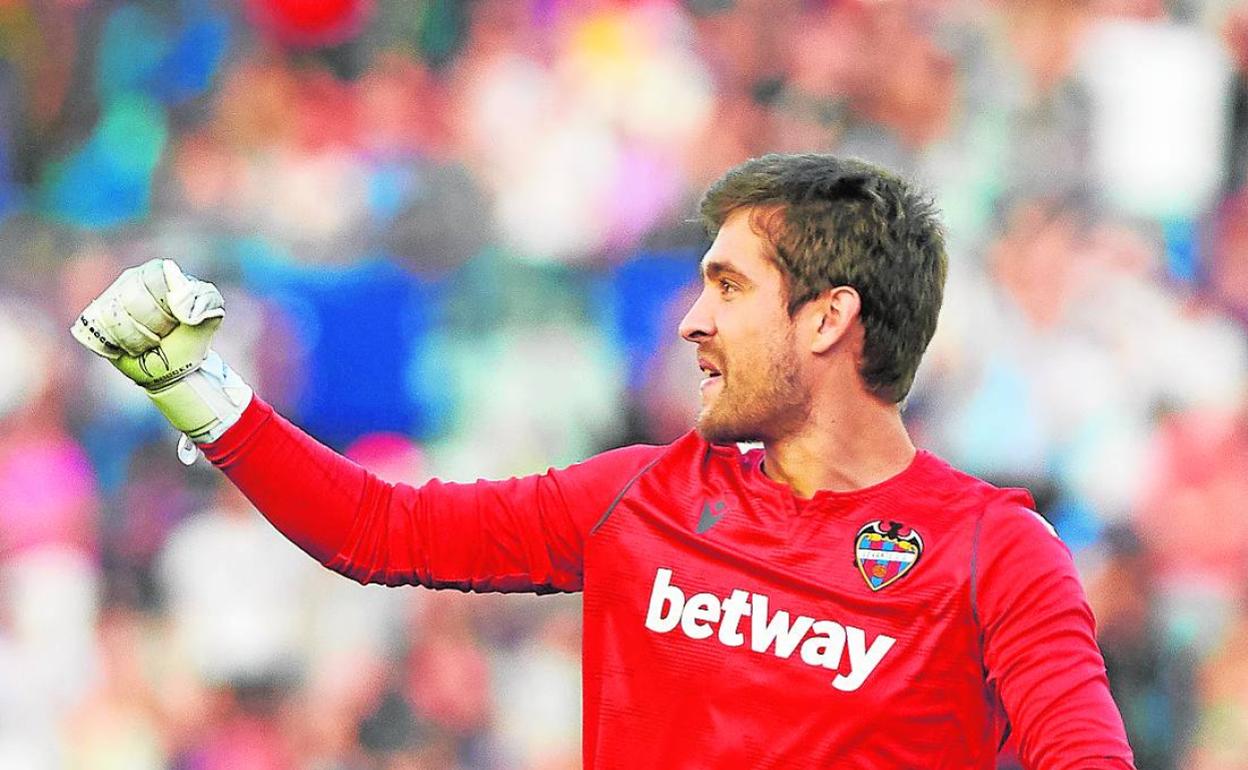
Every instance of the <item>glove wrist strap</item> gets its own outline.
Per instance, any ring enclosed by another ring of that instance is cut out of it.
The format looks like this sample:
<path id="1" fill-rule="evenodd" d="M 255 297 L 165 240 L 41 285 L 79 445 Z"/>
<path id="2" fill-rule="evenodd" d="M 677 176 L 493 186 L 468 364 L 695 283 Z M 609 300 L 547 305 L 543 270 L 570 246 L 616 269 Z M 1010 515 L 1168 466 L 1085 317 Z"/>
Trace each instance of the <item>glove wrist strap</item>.
<path id="1" fill-rule="evenodd" d="M 253 391 L 242 378 L 225 364 L 214 351 L 210 351 L 199 367 L 179 380 L 159 390 L 149 391 L 150 398 L 171 424 L 197 444 L 210 443 L 220 438 L 240 417 L 252 398 Z"/>

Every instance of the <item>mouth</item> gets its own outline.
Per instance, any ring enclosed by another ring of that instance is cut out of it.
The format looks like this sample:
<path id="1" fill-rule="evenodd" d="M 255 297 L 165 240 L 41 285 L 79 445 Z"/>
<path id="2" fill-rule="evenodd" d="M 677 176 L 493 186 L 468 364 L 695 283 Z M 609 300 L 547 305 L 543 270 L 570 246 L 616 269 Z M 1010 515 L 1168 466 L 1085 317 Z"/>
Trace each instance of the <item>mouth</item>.
<path id="1" fill-rule="evenodd" d="M 699 367 L 702 372 L 704 377 L 699 386 L 700 390 L 704 393 L 710 388 L 723 381 L 723 373 L 713 364 L 705 358 L 699 357 L 698 362 Z"/>

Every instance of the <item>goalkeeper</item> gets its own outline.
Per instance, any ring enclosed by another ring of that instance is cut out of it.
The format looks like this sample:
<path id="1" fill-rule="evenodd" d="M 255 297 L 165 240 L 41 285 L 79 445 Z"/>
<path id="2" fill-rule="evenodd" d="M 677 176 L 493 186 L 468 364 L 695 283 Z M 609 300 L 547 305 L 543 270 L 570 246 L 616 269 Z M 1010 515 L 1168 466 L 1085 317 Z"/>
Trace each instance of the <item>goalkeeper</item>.
<path id="1" fill-rule="evenodd" d="M 148 391 L 157 408 L 242 490 L 277 529 L 323 565 L 359 581 L 478 591 L 584 592 L 584 763 L 586 768 L 994 768 L 997 749 L 1011 731 L 1028 768 L 1132 768 L 1132 756 L 1107 683 L 1091 614 L 1069 554 L 1023 491 L 998 489 L 958 471 L 910 441 L 899 411 L 937 322 L 946 269 L 942 233 L 930 202 L 890 173 L 864 163 L 820 155 L 771 155 L 731 169 L 703 197 L 700 211 L 714 242 L 701 261 L 702 290 L 679 326 L 704 376 L 696 428 L 668 446 L 628 446 L 543 475 L 467 484 L 389 485 L 320 444 L 273 411 L 210 350 L 225 310 L 218 290 L 161 260 L 128 270 L 74 322 L 74 337 Z M 763 447 L 742 455 L 739 441 L 760 441 Z"/>

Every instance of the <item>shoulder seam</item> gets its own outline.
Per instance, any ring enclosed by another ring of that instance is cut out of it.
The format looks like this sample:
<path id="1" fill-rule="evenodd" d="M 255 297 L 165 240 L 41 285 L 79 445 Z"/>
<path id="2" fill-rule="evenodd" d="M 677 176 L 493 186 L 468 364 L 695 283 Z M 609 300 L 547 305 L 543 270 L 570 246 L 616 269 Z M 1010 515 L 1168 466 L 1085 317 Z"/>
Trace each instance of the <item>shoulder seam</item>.
<path id="1" fill-rule="evenodd" d="M 589 534 L 593 535 L 603 526 L 611 514 L 616 508 L 632 485 L 637 481 L 661 459 L 668 453 L 666 451 L 662 451 L 653 459 L 644 466 L 624 485 L 598 521 L 590 529 Z"/>

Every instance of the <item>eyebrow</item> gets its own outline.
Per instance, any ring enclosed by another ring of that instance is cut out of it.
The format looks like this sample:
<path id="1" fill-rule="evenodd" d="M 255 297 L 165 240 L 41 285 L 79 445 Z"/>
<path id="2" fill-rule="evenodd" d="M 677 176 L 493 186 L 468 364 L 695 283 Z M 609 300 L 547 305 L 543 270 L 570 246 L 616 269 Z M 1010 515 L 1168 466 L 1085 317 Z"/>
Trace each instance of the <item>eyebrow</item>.
<path id="1" fill-rule="evenodd" d="M 699 269 L 701 274 L 704 279 L 713 280 L 720 277 L 729 276 L 740 280 L 744 282 L 748 282 L 749 278 L 732 264 L 728 262 L 714 260 L 712 261 L 700 263 Z"/>

